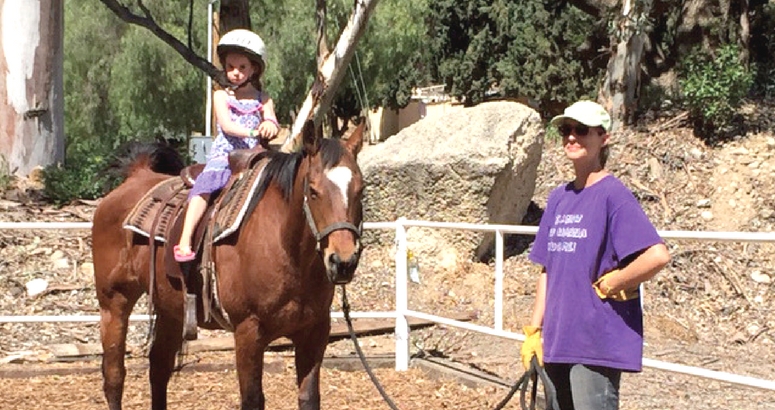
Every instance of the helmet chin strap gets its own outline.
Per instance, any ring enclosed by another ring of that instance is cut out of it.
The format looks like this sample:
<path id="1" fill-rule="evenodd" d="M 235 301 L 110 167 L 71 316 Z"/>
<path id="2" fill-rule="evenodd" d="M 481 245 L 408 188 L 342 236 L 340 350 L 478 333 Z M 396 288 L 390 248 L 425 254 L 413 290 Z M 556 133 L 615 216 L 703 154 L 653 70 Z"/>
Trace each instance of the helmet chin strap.
<path id="1" fill-rule="evenodd" d="M 240 89 L 251 83 L 252 77 L 248 79 L 237 85 L 230 85 L 229 88 L 233 91 L 239 90 Z"/>

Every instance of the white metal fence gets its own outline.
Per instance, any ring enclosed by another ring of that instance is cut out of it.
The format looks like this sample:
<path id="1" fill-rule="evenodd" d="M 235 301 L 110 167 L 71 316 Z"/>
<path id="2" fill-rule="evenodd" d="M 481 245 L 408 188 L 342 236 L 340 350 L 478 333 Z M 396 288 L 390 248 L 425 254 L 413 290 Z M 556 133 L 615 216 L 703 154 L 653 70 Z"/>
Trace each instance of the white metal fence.
<path id="1" fill-rule="evenodd" d="M 395 230 L 395 235 L 397 248 L 395 259 L 396 306 L 394 311 L 382 312 L 351 312 L 352 318 L 394 318 L 396 322 L 395 330 L 396 350 L 396 370 L 403 371 L 408 369 L 409 361 L 409 327 L 407 319 L 411 317 L 503 338 L 522 341 L 524 335 L 503 329 L 503 290 L 504 234 L 525 234 L 534 235 L 537 231 L 537 227 L 531 226 L 471 224 L 421 221 L 401 218 L 394 222 L 364 222 L 364 229 Z M 407 246 L 406 231 L 408 227 L 420 227 L 438 229 L 464 230 L 495 233 L 494 327 L 482 326 L 408 309 L 408 293 Z M 775 381 L 762 379 L 650 359 L 644 357 L 643 362 L 644 366 L 662 370 L 775 391 Z M 756 242 L 775 243 L 775 233 L 668 231 L 658 231 L 664 239 L 746 242 Z M 38 222 L 0 222 L 0 230 L 23 229 L 41 230 L 46 229 L 91 229 L 91 222 L 62 222 L 58 223 Z M 46 316 L 0 316 L 0 323 L 82 322 L 99 322 L 99 316 Z M 146 315 L 132 315 L 129 320 L 138 321 L 146 321 L 150 318 Z M 341 312 L 332 312 L 332 317 L 339 318 L 343 316 Z"/>

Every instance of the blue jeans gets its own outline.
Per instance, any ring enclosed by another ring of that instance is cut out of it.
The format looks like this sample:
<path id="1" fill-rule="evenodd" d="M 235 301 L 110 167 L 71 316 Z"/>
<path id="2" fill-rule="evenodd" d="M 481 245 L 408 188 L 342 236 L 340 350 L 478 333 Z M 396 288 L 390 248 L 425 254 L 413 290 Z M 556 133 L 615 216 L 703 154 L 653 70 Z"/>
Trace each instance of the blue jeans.
<path id="1" fill-rule="evenodd" d="M 574 364 L 545 363 L 545 369 L 556 390 L 560 410 L 619 410 L 619 390 L 621 375 L 621 370 L 605 367 Z"/>

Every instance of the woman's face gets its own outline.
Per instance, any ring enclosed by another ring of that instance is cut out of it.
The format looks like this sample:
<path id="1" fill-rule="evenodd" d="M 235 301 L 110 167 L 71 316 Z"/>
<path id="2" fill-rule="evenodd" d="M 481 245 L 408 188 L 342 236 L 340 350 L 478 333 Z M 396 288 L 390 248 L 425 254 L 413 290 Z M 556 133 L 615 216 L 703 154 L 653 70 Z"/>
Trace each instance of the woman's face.
<path id="1" fill-rule="evenodd" d="M 558 126 L 558 129 L 563 138 L 563 146 L 567 157 L 573 161 L 577 161 L 594 160 L 599 162 L 599 158 L 602 147 L 606 145 L 608 140 L 608 135 L 602 127 L 590 127 L 572 120 L 567 120 Z"/>
<path id="2" fill-rule="evenodd" d="M 251 78 L 255 72 L 254 66 L 251 60 L 247 57 L 241 54 L 235 53 L 230 53 L 226 55 L 224 68 L 228 78 L 231 83 L 237 86 L 242 84 Z"/>

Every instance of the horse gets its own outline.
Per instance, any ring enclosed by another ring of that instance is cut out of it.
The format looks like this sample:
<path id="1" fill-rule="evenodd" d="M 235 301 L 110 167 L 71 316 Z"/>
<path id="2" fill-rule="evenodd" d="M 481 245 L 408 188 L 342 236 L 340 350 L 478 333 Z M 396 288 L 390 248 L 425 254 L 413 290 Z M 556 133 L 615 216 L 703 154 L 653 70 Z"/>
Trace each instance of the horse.
<path id="1" fill-rule="evenodd" d="M 302 131 L 303 150 L 293 153 L 267 151 L 267 162 L 257 190 L 257 203 L 232 240 L 213 245 L 212 257 L 217 273 L 217 290 L 222 306 L 233 326 L 237 372 L 242 409 L 265 409 L 265 398 L 262 381 L 265 348 L 276 339 L 286 336 L 294 345 L 299 410 L 316 410 L 320 408 L 320 371 L 330 331 L 330 309 L 336 285 L 348 284 L 353 278 L 361 254 L 362 198 L 364 183 L 356 158 L 363 141 L 363 123 L 348 140 L 323 138 L 321 130 L 308 121 Z M 103 350 L 102 363 L 103 391 L 110 410 L 121 410 L 125 376 L 126 339 L 129 315 L 143 293 L 151 293 L 156 322 L 150 329 L 149 370 L 152 410 L 167 408 L 167 388 L 183 338 L 185 296 L 180 284 L 164 272 L 165 258 L 171 258 L 170 245 L 152 247 L 147 238 L 122 228 L 122 223 L 135 204 L 153 187 L 171 176 L 157 171 L 165 167 L 173 174 L 180 159 L 156 149 L 136 155 L 124 161 L 125 181 L 104 197 L 95 210 L 92 231 L 95 286 L 100 310 L 100 333 Z M 150 275 L 152 255 L 159 275 Z M 204 323 L 198 314 L 200 327 L 215 328 L 211 322 Z"/>

